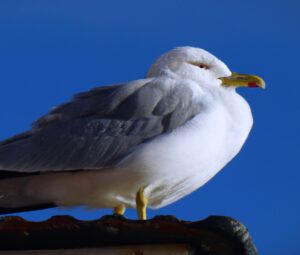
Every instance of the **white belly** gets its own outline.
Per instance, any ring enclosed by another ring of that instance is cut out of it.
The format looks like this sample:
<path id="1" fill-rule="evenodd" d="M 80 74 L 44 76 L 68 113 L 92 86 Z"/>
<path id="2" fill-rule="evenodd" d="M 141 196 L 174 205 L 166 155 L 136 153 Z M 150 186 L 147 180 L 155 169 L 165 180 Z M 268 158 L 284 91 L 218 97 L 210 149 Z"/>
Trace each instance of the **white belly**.
<path id="1" fill-rule="evenodd" d="M 158 208 L 169 204 L 189 194 L 203 185 L 217 173 L 239 152 L 249 133 L 252 123 L 252 118 L 250 113 L 248 123 L 239 123 L 234 121 L 227 110 L 223 107 L 214 107 L 214 109 L 204 113 L 203 112 L 181 128 L 168 135 L 163 136 L 143 146 L 134 154 L 122 162 L 120 171 L 123 179 L 138 183 L 138 187 L 132 183 L 135 187 L 135 191 L 142 187 L 146 187 L 146 192 L 149 202 L 149 207 L 154 208 Z M 124 197 L 121 193 L 119 199 L 124 203 L 134 206 L 134 197 Z"/>

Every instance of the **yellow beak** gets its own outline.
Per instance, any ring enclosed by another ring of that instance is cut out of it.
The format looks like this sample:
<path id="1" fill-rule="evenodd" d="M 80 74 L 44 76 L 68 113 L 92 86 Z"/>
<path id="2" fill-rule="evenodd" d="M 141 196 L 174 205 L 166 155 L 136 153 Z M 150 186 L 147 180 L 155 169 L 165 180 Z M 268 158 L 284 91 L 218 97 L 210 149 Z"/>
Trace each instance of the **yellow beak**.
<path id="1" fill-rule="evenodd" d="M 231 87 L 229 86 L 238 87 L 250 87 L 257 88 L 257 87 L 265 89 L 265 83 L 263 79 L 257 76 L 253 75 L 244 74 L 240 74 L 233 72 L 232 71 L 232 75 L 228 77 L 224 77 L 218 78 L 222 81 L 222 85 L 226 87 Z"/>

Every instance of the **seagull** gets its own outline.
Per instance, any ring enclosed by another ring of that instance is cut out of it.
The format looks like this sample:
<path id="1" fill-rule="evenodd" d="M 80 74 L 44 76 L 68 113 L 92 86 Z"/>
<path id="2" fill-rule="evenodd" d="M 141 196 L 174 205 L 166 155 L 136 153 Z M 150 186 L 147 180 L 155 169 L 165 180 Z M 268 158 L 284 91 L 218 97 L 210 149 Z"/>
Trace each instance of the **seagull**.
<path id="1" fill-rule="evenodd" d="M 164 54 L 154 62 L 144 79 L 100 87 L 75 95 L 72 100 L 55 108 L 34 122 L 31 130 L 0 142 L 0 214 L 55 207 L 85 206 L 89 208 L 112 208 L 117 215 L 123 215 L 126 208 L 136 208 L 139 220 L 145 220 L 147 207 L 155 209 L 168 205 L 186 196 L 205 184 L 238 154 L 246 140 L 253 124 L 251 110 L 247 102 L 235 90 L 239 87 L 251 87 L 266 88 L 263 79 L 254 75 L 239 74 L 231 71 L 221 60 L 203 49 L 185 46 L 176 48 Z"/>

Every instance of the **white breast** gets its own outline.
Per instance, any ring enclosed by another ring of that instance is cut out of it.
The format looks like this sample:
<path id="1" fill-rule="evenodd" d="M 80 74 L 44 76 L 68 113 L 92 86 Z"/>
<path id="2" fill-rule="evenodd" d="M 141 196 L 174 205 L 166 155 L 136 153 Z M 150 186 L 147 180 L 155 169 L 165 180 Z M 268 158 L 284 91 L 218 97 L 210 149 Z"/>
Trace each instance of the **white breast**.
<path id="1" fill-rule="evenodd" d="M 131 180 L 141 186 L 146 187 L 146 191 L 149 201 L 149 206 L 153 208 L 158 208 L 171 203 L 192 192 L 203 185 L 225 166 L 240 150 L 248 135 L 252 125 L 252 117 L 250 109 L 246 101 L 233 91 L 223 100 L 218 100 L 214 102 L 213 107 L 209 107 L 182 127 L 167 135 L 159 137 L 151 142 L 144 145 L 119 166 L 124 169 L 125 178 Z M 123 202 L 130 203 L 130 199 L 128 200 L 120 194 Z"/>

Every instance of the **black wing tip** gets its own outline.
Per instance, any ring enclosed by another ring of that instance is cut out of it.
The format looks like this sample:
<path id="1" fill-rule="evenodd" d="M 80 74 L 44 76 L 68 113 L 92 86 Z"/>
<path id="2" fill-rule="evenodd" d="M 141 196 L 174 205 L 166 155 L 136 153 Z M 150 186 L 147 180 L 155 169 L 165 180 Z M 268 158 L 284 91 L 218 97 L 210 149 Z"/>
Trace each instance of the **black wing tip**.
<path id="1" fill-rule="evenodd" d="M 25 177 L 30 176 L 37 175 L 40 173 L 38 172 L 34 172 L 30 173 L 26 172 L 21 172 L 5 170 L 0 169 L 0 180 L 12 178 Z"/>
<path id="2" fill-rule="evenodd" d="M 18 213 L 30 211 L 34 211 L 46 209 L 57 207 L 58 206 L 52 203 L 46 203 L 48 204 L 44 204 L 29 206 L 13 208 L 8 208 L 0 207 L 0 214 L 3 215 L 7 214 Z"/>

